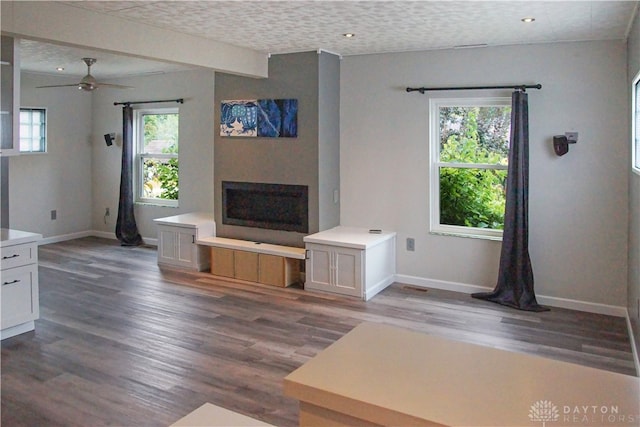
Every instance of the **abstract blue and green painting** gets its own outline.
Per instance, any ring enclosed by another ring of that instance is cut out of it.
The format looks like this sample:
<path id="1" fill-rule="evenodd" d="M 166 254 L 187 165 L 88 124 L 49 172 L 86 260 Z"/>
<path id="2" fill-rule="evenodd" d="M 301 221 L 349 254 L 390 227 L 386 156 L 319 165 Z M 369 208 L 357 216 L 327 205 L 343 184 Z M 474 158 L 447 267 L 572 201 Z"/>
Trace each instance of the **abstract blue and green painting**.
<path id="1" fill-rule="evenodd" d="M 257 136 L 257 100 L 226 100 L 221 102 L 221 119 L 220 136 L 236 136 L 253 137 Z"/>

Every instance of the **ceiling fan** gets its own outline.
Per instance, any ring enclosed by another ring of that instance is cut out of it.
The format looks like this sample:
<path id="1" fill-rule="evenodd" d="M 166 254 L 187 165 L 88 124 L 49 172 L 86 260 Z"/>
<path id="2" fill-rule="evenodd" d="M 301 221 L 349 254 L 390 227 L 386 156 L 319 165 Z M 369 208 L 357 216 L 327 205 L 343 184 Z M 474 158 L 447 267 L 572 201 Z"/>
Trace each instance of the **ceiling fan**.
<path id="1" fill-rule="evenodd" d="M 91 74 L 91 66 L 96 63 L 97 60 L 94 58 L 82 58 L 82 62 L 83 60 L 87 66 L 87 74 L 77 83 L 72 84 L 56 85 L 38 86 L 37 88 L 65 87 L 76 87 L 81 90 L 86 91 L 92 91 L 101 87 L 108 87 L 120 89 L 132 88 L 129 86 L 125 86 L 121 85 L 98 82 Z"/>

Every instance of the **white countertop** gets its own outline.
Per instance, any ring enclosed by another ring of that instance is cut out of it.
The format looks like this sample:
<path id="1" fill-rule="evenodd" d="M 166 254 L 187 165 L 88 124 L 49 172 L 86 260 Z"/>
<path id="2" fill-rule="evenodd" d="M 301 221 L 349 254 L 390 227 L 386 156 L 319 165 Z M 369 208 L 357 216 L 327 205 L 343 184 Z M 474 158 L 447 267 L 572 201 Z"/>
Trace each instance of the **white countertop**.
<path id="1" fill-rule="evenodd" d="M 318 406 L 384 425 L 422 425 L 473 426 L 542 426 L 540 422 L 533 423 L 529 416 L 533 406 L 542 401 L 548 401 L 558 409 L 558 420 L 547 423 L 548 427 L 584 425 L 629 425 L 629 416 L 637 421 L 640 414 L 640 378 L 535 356 L 455 341 L 382 324 L 363 323 L 286 377 L 284 381 L 284 395 Z M 583 423 L 565 417 L 567 407 L 573 416 L 574 407 L 580 409 L 587 405 L 598 410 L 587 414 L 595 422 Z M 601 421 L 601 412 L 613 407 L 617 407 L 616 422 Z"/>
<path id="2" fill-rule="evenodd" d="M 43 236 L 40 234 L 12 229 L 2 228 L 0 234 L 0 247 L 4 247 L 9 246 L 26 243 L 34 242 L 42 239 Z"/>
<path id="3" fill-rule="evenodd" d="M 186 227 L 193 228 L 205 223 L 210 223 L 214 222 L 214 215 L 210 213 L 198 212 L 194 212 L 167 217 L 154 219 L 154 221 L 158 224 L 174 226 L 181 226 Z"/>
<path id="4" fill-rule="evenodd" d="M 312 243 L 323 244 L 360 249 L 366 249 L 379 244 L 396 236 L 395 232 L 383 230 L 379 233 L 371 233 L 369 229 L 353 227 L 339 226 L 334 228 L 317 233 L 304 237 L 303 241 L 306 243 Z"/>

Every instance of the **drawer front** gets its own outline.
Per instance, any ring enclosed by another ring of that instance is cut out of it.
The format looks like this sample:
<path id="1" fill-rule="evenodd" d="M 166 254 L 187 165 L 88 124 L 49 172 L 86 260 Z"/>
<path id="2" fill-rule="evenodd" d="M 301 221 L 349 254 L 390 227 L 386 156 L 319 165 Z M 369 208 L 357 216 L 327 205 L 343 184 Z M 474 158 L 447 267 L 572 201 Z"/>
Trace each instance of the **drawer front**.
<path id="1" fill-rule="evenodd" d="M 32 264 L 37 262 L 37 249 L 38 247 L 36 243 L 27 243 L 25 244 L 10 246 L 2 248 L 0 252 L 1 256 L 0 267 L 3 270 L 10 268 Z"/>
<path id="2" fill-rule="evenodd" d="M 37 319 L 39 315 L 38 276 L 38 269 L 37 265 L 33 264 L 27 266 L 10 269 L 2 272 L 1 287 L 1 305 L 0 328 L 3 329 L 29 321 Z"/>

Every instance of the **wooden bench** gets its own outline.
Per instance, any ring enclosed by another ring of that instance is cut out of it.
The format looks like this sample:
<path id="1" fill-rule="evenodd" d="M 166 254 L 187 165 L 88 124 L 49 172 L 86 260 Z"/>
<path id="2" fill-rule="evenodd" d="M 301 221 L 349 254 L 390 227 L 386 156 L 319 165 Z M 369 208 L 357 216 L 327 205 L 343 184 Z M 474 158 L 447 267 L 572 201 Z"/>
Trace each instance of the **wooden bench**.
<path id="1" fill-rule="evenodd" d="M 211 274 L 218 276 L 228 277 L 275 286 L 284 287 L 300 282 L 300 261 L 305 259 L 305 249 L 294 247 L 219 237 L 206 237 L 196 240 L 197 244 L 211 247 Z"/>

